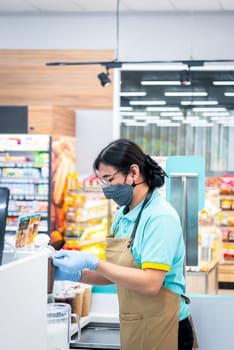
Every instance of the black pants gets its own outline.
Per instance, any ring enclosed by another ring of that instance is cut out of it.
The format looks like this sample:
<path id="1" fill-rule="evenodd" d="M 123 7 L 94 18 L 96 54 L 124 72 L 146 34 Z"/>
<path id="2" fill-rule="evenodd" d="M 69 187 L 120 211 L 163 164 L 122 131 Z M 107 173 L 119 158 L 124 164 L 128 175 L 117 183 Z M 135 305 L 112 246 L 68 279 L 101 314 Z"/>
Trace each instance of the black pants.
<path id="1" fill-rule="evenodd" d="M 179 322 L 178 341 L 178 350 L 192 350 L 193 346 L 193 337 L 192 328 L 190 322 L 188 318 L 185 319 Z"/>

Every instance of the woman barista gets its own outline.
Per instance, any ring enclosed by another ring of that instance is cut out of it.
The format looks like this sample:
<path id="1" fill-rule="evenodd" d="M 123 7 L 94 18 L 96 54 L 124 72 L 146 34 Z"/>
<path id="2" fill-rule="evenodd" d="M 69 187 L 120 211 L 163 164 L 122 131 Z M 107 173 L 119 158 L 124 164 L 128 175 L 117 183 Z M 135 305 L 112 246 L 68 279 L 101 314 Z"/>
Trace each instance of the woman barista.
<path id="1" fill-rule="evenodd" d="M 53 258 L 56 269 L 55 279 L 68 279 L 98 285 L 115 283 L 117 287 L 119 303 L 121 350 L 191 350 L 193 341 L 192 329 L 189 320 L 189 306 L 184 297 L 185 287 L 183 272 L 185 250 L 181 226 L 178 215 L 172 206 L 161 197 L 157 189 L 164 184 L 165 173 L 159 165 L 133 142 L 125 139 L 119 139 L 112 142 L 101 151 L 93 164 L 106 198 L 113 199 L 120 207 L 115 216 L 112 228 L 112 238 L 107 238 L 107 261 L 100 260 L 95 256 L 86 252 L 66 251 L 61 251 Z"/>

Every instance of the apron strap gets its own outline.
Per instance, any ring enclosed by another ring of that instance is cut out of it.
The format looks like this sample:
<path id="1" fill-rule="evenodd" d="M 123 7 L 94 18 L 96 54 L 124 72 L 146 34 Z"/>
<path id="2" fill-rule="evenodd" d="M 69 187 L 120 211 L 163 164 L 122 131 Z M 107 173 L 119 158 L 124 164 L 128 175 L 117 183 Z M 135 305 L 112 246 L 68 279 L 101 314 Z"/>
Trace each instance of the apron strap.
<path id="1" fill-rule="evenodd" d="M 181 298 L 184 299 L 186 304 L 190 304 L 190 300 L 186 295 L 182 294 L 181 293 Z"/>
<path id="2" fill-rule="evenodd" d="M 132 248 L 134 241 L 137 229 L 141 216 L 143 210 L 146 205 L 149 201 L 152 195 L 154 189 L 150 188 L 139 212 L 136 219 L 131 235 L 127 246 L 128 248 Z"/>

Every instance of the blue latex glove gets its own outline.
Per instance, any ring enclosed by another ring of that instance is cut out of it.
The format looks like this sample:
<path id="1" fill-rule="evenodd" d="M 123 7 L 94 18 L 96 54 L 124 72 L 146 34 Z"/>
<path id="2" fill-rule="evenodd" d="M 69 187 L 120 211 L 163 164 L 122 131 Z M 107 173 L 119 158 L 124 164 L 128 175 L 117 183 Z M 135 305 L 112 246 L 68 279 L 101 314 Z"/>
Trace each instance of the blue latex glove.
<path id="1" fill-rule="evenodd" d="M 70 251 L 65 250 L 61 250 L 53 256 L 53 263 L 56 268 L 60 271 L 61 271 L 61 277 L 64 272 L 68 277 L 73 278 L 77 278 L 75 277 L 81 278 L 77 274 L 81 274 L 81 270 L 84 269 L 95 270 L 97 267 L 99 260 L 100 259 L 96 256 L 86 252 Z"/>
<path id="2" fill-rule="evenodd" d="M 54 278 L 56 281 L 60 281 L 67 280 L 75 282 L 79 282 L 82 275 L 82 273 L 79 269 L 77 272 L 66 272 L 59 268 L 60 267 L 55 267 L 55 274 Z"/>

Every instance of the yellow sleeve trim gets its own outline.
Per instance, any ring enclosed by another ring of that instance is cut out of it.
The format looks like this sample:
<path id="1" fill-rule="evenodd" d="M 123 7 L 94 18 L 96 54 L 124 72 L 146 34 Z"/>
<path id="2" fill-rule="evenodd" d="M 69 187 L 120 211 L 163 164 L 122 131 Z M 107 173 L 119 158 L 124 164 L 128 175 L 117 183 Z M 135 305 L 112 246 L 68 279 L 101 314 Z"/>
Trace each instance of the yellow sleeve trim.
<path id="1" fill-rule="evenodd" d="M 167 271 L 167 273 L 170 269 L 170 265 L 162 264 L 155 263 L 149 262 L 144 262 L 142 265 L 142 269 L 146 269 L 148 268 L 160 270 Z"/>

